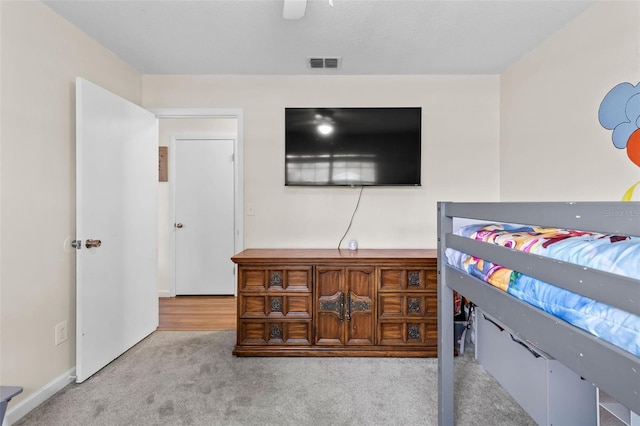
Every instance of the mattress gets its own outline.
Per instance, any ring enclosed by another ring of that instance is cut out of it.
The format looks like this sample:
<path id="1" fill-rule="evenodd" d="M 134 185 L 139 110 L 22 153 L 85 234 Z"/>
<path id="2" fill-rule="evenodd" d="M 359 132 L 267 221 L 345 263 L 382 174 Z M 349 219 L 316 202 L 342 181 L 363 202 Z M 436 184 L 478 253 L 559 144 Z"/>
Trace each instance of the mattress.
<path id="1" fill-rule="evenodd" d="M 640 317 L 529 276 L 452 249 L 446 249 L 447 263 L 579 328 L 640 357 Z M 465 226 L 456 231 L 457 235 L 579 265 L 640 280 L 640 238 L 563 229 L 500 224 L 477 224 Z"/>

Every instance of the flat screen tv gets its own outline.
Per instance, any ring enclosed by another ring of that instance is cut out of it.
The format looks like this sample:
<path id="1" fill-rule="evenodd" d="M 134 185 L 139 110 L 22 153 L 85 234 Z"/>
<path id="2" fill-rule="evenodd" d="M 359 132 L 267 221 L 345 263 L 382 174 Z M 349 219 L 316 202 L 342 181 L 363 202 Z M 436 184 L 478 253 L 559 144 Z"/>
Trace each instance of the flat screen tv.
<path id="1" fill-rule="evenodd" d="M 419 186 L 421 182 L 421 107 L 364 107 L 360 108 L 285 108 L 285 185 L 290 186 Z"/>

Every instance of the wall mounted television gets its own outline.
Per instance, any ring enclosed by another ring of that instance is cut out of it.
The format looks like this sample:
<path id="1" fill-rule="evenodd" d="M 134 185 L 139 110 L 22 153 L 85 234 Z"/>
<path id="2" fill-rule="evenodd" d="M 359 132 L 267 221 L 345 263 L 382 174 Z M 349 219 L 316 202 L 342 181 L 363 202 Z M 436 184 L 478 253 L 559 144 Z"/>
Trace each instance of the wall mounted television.
<path id="1" fill-rule="evenodd" d="M 285 186 L 421 186 L 421 107 L 348 107 L 344 108 L 285 108 Z"/>

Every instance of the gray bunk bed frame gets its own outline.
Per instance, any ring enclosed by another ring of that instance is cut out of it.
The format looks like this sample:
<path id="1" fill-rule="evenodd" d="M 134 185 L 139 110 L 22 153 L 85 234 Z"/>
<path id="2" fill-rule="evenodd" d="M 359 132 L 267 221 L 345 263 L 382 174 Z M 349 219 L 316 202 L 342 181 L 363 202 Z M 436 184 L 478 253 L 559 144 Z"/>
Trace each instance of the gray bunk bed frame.
<path id="1" fill-rule="evenodd" d="M 640 358 L 581 330 L 500 290 L 446 264 L 445 249 L 450 248 L 473 255 L 640 316 L 640 277 L 633 279 L 490 244 L 454 235 L 454 218 L 484 222 L 508 223 L 563 228 L 640 237 L 640 202 L 602 202 L 466 203 L 438 202 L 438 420 L 441 425 L 454 425 L 454 345 L 453 290 L 457 291 L 483 310 L 504 324 L 518 336 L 541 349 L 636 413 L 640 413 Z"/>

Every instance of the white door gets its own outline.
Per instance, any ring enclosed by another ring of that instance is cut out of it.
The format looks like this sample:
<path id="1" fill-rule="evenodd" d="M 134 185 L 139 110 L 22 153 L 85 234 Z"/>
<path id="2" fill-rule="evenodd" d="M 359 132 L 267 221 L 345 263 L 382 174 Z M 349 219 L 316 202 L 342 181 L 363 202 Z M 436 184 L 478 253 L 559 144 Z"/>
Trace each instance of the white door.
<path id="1" fill-rule="evenodd" d="M 175 235 L 175 287 L 177 295 L 233 295 L 235 290 L 234 265 L 230 259 L 234 254 L 234 140 L 224 139 L 176 139 L 174 143 L 175 169 L 174 183 Z"/>
<path id="2" fill-rule="evenodd" d="M 156 329 L 158 324 L 157 269 L 157 230 L 158 124 L 154 114 L 83 79 L 76 79 L 76 242 L 76 307 L 77 317 L 76 368 L 77 382 L 82 382 Z M 92 244 L 90 240 L 100 240 Z"/>

